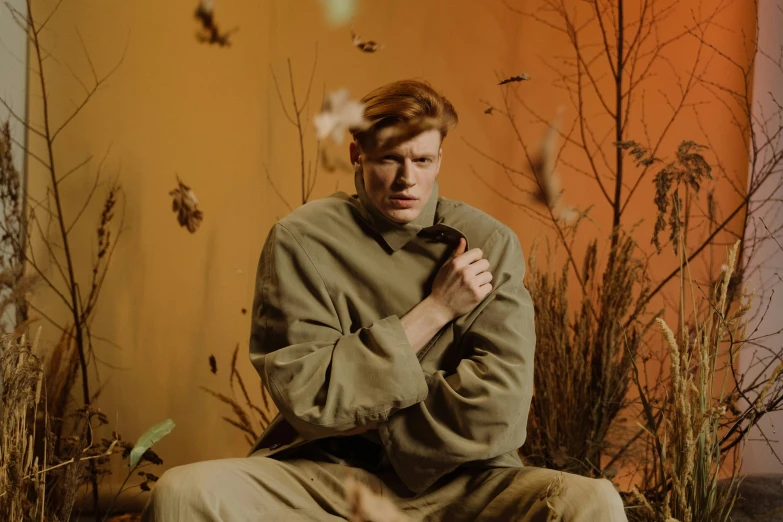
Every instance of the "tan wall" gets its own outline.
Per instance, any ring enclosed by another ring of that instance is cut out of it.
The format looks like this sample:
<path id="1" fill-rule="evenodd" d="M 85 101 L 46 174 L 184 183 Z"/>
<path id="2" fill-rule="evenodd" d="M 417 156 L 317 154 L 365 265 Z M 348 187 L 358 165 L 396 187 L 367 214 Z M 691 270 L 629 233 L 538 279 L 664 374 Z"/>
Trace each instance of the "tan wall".
<path id="1" fill-rule="evenodd" d="M 351 46 L 347 28 L 331 29 L 322 22 L 321 3 L 315 0 L 216 2 L 217 21 L 224 28 L 240 26 L 229 49 L 197 44 L 191 2 L 65 2 L 43 35 L 60 63 L 46 62 L 54 120 L 59 123 L 83 93 L 62 63 L 68 62 L 83 79 L 90 76 L 75 29 L 80 30 L 99 75 L 109 70 L 125 52 L 123 63 L 55 146 L 61 171 L 92 155 L 91 165 L 62 184 L 67 216 L 72 218 L 90 185 L 100 159 L 111 145 L 105 164 L 105 180 L 118 178 L 125 190 L 125 225 L 93 326 L 94 333 L 117 343 L 96 342 L 98 356 L 118 369 L 100 366 L 101 378 L 109 381 L 98 403 L 128 440 L 134 440 L 147 426 L 171 416 L 178 428 L 156 448 L 169 466 L 204 459 L 242 455 L 248 449 L 241 434 L 220 419 L 230 411 L 198 388 L 203 385 L 227 392 L 226 368 L 233 347 L 240 342 L 242 373 L 254 384 L 258 381 L 246 358 L 249 318 L 240 311 L 251 306 L 256 262 L 268 228 L 287 211 L 264 178 L 264 164 L 287 199 L 296 203 L 299 189 L 298 136 L 281 111 L 270 73 L 270 64 L 280 81 L 285 101 L 291 101 L 285 59 L 291 57 L 298 95 L 303 95 L 318 42 L 318 65 L 315 73 L 313 108 L 325 88 L 347 87 L 358 96 L 385 82 L 406 77 L 423 77 L 442 90 L 460 111 L 461 125 L 446 142 L 440 194 L 478 206 L 513 227 L 527 250 L 544 229 L 487 189 L 470 171 L 471 164 L 489 181 L 507 192 L 504 173 L 467 147 L 463 139 L 493 156 L 520 166 L 523 157 L 502 115 L 485 116 L 479 98 L 501 103 L 496 77 L 528 72 L 534 80 L 519 87 L 519 93 L 547 119 L 563 104 L 566 123 L 575 115 L 565 92 L 553 87 L 554 73 L 545 65 L 572 54 L 563 34 L 508 11 L 501 3 L 460 0 L 363 1 L 354 26 L 361 35 L 387 44 L 383 52 L 367 56 Z M 727 166 L 744 180 L 745 157 L 719 103 L 700 109 Z M 175 186 L 175 172 L 196 191 L 206 217 L 194 236 L 177 226 L 167 192 Z M 594 216 L 604 235 L 610 231 L 609 215 L 593 180 L 562 167 L 566 200 L 580 207 L 597 204 Z M 668 110 L 657 91 L 677 92 L 665 63 L 647 88 L 646 113 L 651 134 L 662 130 Z M 647 221 L 638 233 L 640 246 L 647 251 L 652 218 L 652 177 L 644 182 L 623 222 Z M 81 267 L 95 252 L 95 230 L 101 204 L 91 205 L 71 238 Z M 684 137 L 703 141 L 690 112 L 672 128 L 664 152 L 667 156 Z M 736 2 L 717 18 L 728 26 L 752 28 L 752 7 Z M 314 195 L 321 198 L 337 189 L 354 192 L 351 176 L 320 174 Z M 675 70 L 689 66 L 696 48 L 688 38 L 668 55 Z M 682 29 L 694 0 L 685 0 L 663 28 L 664 36 Z M 524 136 L 535 146 L 544 130 L 518 107 L 518 120 Z M 41 290 L 35 303 L 58 321 L 66 319 L 52 294 Z M 738 79 L 716 59 L 707 72 L 712 77 L 735 83 Z M 43 184 L 40 166 L 30 162 L 32 189 L 40 196 Z M 41 95 L 36 88 L 29 94 L 33 121 L 40 121 Z M 741 60 L 742 50 L 716 29 L 714 36 Z M 53 7 L 51 0 L 33 2 L 39 20 Z M 666 273 L 673 265 L 669 259 L 650 267 L 654 277 Z M 737 199 L 722 182 L 719 197 L 724 205 Z M 314 137 L 310 131 L 304 140 L 309 160 L 314 161 Z M 211 375 L 207 361 L 210 353 L 218 357 L 219 375 Z M 58 334 L 48 326 L 43 333 L 49 344 Z M 594 99 L 588 98 L 589 112 L 601 111 Z M 584 167 L 584 158 L 569 152 L 571 160 Z M 529 10 L 536 2 L 516 2 Z"/>

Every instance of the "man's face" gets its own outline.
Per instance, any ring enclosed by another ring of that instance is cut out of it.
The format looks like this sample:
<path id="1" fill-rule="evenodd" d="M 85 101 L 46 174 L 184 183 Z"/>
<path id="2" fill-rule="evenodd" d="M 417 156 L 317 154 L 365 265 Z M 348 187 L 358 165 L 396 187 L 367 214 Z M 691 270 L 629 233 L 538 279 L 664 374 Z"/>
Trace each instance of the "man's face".
<path id="1" fill-rule="evenodd" d="M 440 131 L 436 130 L 428 130 L 394 147 L 368 155 L 362 152 L 356 143 L 351 143 L 351 160 L 360 165 L 367 194 L 374 205 L 389 220 L 402 224 L 412 221 L 420 214 L 430 197 L 439 171 L 442 156 Z"/>

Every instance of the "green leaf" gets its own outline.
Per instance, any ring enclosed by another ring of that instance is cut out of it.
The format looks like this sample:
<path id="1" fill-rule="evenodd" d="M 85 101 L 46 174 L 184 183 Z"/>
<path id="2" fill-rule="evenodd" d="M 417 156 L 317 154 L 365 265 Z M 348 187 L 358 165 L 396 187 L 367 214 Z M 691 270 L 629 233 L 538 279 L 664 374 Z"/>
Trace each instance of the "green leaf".
<path id="1" fill-rule="evenodd" d="M 144 453 L 156 443 L 171 432 L 175 426 L 174 422 L 170 418 L 150 428 L 139 438 L 130 455 L 130 466 L 134 468 Z"/>

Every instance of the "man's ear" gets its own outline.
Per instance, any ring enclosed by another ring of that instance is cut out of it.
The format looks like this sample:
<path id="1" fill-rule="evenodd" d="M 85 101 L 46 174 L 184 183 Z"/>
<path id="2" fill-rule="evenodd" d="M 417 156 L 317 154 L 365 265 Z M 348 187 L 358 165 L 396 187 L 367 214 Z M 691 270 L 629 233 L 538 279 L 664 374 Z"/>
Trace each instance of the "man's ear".
<path id="1" fill-rule="evenodd" d="M 351 165 L 359 163 L 359 159 L 361 152 L 359 146 L 356 141 L 352 141 L 349 146 L 350 156 Z"/>
<path id="2" fill-rule="evenodd" d="M 442 162 L 442 158 L 443 152 L 442 148 L 439 149 L 438 158 L 436 174 L 436 178 L 439 174 L 440 169 Z"/>

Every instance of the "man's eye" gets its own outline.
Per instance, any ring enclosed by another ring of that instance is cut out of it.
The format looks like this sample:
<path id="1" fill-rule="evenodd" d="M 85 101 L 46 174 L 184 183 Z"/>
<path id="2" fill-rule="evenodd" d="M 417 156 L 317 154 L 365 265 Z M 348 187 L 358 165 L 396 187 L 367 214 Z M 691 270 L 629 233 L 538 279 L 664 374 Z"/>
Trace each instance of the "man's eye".
<path id="1" fill-rule="evenodd" d="M 384 163 L 390 163 L 395 162 L 397 161 L 395 157 L 391 156 L 387 156 L 385 157 L 384 157 L 380 160 Z"/>
<path id="2" fill-rule="evenodd" d="M 429 158 L 418 158 L 416 161 L 420 163 L 430 163 L 433 161 Z"/>

